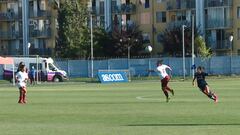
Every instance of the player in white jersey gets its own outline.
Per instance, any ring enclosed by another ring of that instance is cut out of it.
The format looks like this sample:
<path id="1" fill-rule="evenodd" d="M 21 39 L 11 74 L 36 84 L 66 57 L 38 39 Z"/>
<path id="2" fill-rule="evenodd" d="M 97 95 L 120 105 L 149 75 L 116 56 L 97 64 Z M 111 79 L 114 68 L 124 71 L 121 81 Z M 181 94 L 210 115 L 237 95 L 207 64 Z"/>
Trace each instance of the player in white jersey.
<path id="1" fill-rule="evenodd" d="M 168 91 L 171 92 L 172 95 L 174 95 L 174 93 L 173 89 L 171 89 L 168 85 L 169 80 L 170 82 L 170 77 L 167 72 L 166 69 L 169 69 L 171 72 L 172 70 L 169 66 L 162 64 L 163 60 L 161 60 L 157 62 L 157 68 L 156 70 L 158 74 L 159 75 L 161 80 L 162 90 L 164 93 L 166 97 L 166 102 L 169 102 L 170 98 L 169 97 Z"/>
<path id="2" fill-rule="evenodd" d="M 25 102 L 26 104 L 26 94 L 27 92 L 26 85 L 28 78 L 28 74 L 26 73 L 26 69 L 25 65 L 20 65 L 19 67 L 19 71 L 17 72 L 16 77 L 17 85 L 19 89 L 19 99 L 18 103 L 24 104 Z"/>

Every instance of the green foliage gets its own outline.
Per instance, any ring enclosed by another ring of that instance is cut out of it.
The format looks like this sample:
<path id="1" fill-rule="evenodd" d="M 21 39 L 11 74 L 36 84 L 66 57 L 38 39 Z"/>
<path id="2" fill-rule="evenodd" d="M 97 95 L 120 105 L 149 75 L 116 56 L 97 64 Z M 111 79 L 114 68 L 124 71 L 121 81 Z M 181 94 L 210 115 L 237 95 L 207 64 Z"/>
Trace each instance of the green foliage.
<path id="1" fill-rule="evenodd" d="M 87 24 L 89 14 L 86 7 L 87 6 L 81 5 L 80 1 L 77 1 L 73 2 L 70 0 L 66 0 L 61 6 L 60 10 L 59 11 L 59 16 L 58 20 L 59 24 L 59 37 L 57 47 L 56 46 L 57 50 L 59 56 L 64 57 L 72 58 L 87 57 L 88 55 L 88 46 L 90 42 L 88 35 L 89 32 Z"/>
<path id="2" fill-rule="evenodd" d="M 139 26 L 133 25 L 131 25 L 133 26 L 126 29 L 120 30 L 121 31 L 117 30 L 113 31 L 111 35 L 112 37 L 113 43 L 113 47 L 111 48 L 111 52 L 108 54 L 111 56 L 121 56 L 126 57 L 128 54 L 128 48 L 130 45 L 131 49 L 131 56 L 137 56 L 141 55 L 144 49 L 142 36 L 142 32 L 139 28 Z"/>
<path id="3" fill-rule="evenodd" d="M 195 38 L 195 44 L 197 47 L 198 56 L 199 56 L 204 59 L 209 58 L 213 55 L 212 54 L 210 48 L 207 48 L 206 43 L 202 37 L 200 36 L 199 36 Z"/>
<path id="4" fill-rule="evenodd" d="M 182 25 L 178 25 L 180 26 L 168 27 L 162 31 L 160 35 L 159 34 L 159 39 L 164 48 L 164 53 L 173 56 L 182 56 Z M 185 49 L 186 55 L 189 54 L 191 54 L 192 48 L 192 33 L 191 24 L 185 24 L 186 26 L 184 31 Z M 199 34 L 200 33 L 197 27 L 194 28 L 195 34 L 195 39 Z"/>

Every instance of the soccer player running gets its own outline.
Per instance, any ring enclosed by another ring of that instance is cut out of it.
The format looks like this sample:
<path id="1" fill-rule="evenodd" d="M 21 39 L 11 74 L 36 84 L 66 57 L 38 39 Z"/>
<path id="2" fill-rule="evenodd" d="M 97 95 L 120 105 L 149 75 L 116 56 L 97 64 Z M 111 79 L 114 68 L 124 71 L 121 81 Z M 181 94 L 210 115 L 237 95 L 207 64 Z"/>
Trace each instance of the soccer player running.
<path id="1" fill-rule="evenodd" d="M 205 77 L 209 75 L 208 74 L 204 72 L 204 68 L 200 66 L 197 69 L 197 71 L 194 76 L 193 82 L 192 83 L 194 87 L 195 83 L 195 80 L 197 80 L 197 85 L 202 92 L 211 99 L 215 101 L 213 102 L 218 102 L 218 98 L 216 94 L 215 94 L 211 91 L 210 90 L 210 89 L 206 81 L 205 82 Z"/>
<path id="2" fill-rule="evenodd" d="M 19 99 L 18 103 L 23 104 L 27 103 L 26 102 L 26 94 L 27 92 L 26 85 L 28 78 L 28 74 L 26 73 L 26 69 L 25 65 L 20 65 L 19 68 L 19 72 L 17 72 L 16 77 L 17 85 L 19 89 Z"/>
<path id="3" fill-rule="evenodd" d="M 161 80 L 162 90 L 166 97 L 166 102 L 170 102 L 168 101 L 170 100 L 168 92 L 172 92 L 171 93 L 174 97 L 174 90 L 172 89 L 168 86 L 168 82 L 170 81 L 170 77 L 166 71 L 166 69 L 169 69 L 171 72 L 172 70 L 169 66 L 162 64 L 163 60 L 159 60 L 157 63 L 157 70 L 156 68 L 158 75 L 159 75 Z"/>

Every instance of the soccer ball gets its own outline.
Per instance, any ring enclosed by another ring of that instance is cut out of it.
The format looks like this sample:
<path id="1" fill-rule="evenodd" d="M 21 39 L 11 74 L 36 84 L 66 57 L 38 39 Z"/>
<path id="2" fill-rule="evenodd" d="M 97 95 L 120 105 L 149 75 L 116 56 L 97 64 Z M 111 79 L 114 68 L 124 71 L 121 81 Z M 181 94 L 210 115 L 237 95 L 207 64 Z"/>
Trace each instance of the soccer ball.
<path id="1" fill-rule="evenodd" d="M 153 49 L 150 45 L 146 47 L 145 50 L 147 52 L 152 52 Z"/>

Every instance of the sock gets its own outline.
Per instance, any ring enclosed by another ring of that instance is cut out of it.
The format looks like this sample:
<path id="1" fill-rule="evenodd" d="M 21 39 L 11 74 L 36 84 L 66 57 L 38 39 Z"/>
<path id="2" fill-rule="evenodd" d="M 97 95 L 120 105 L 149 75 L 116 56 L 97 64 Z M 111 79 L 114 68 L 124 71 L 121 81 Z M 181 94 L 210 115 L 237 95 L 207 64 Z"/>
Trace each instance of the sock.
<path id="1" fill-rule="evenodd" d="M 173 90 L 167 86 L 166 89 L 166 90 L 171 91 Z"/>
<path id="2" fill-rule="evenodd" d="M 165 90 L 163 90 L 164 93 L 167 99 L 169 97 L 168 92 Z"/>
<path id="3" fill-rule="evenodd" d="M 18 103 L 22 103 L 23 101 L 23 94 L 21 90 Z"/>
<path id="4" fill-rule="evenodd" d="M 208 93 L 208 96 L 209 98 L 214 100 L 215 98 L 214 92 L 213 94 L 211 91 Z"/>
<path id="5" fill-rule="evenodd" d="M 22 93 L 23 93 L 23 102 L 26 103 L 26 90 L 24 89 Z"/>

